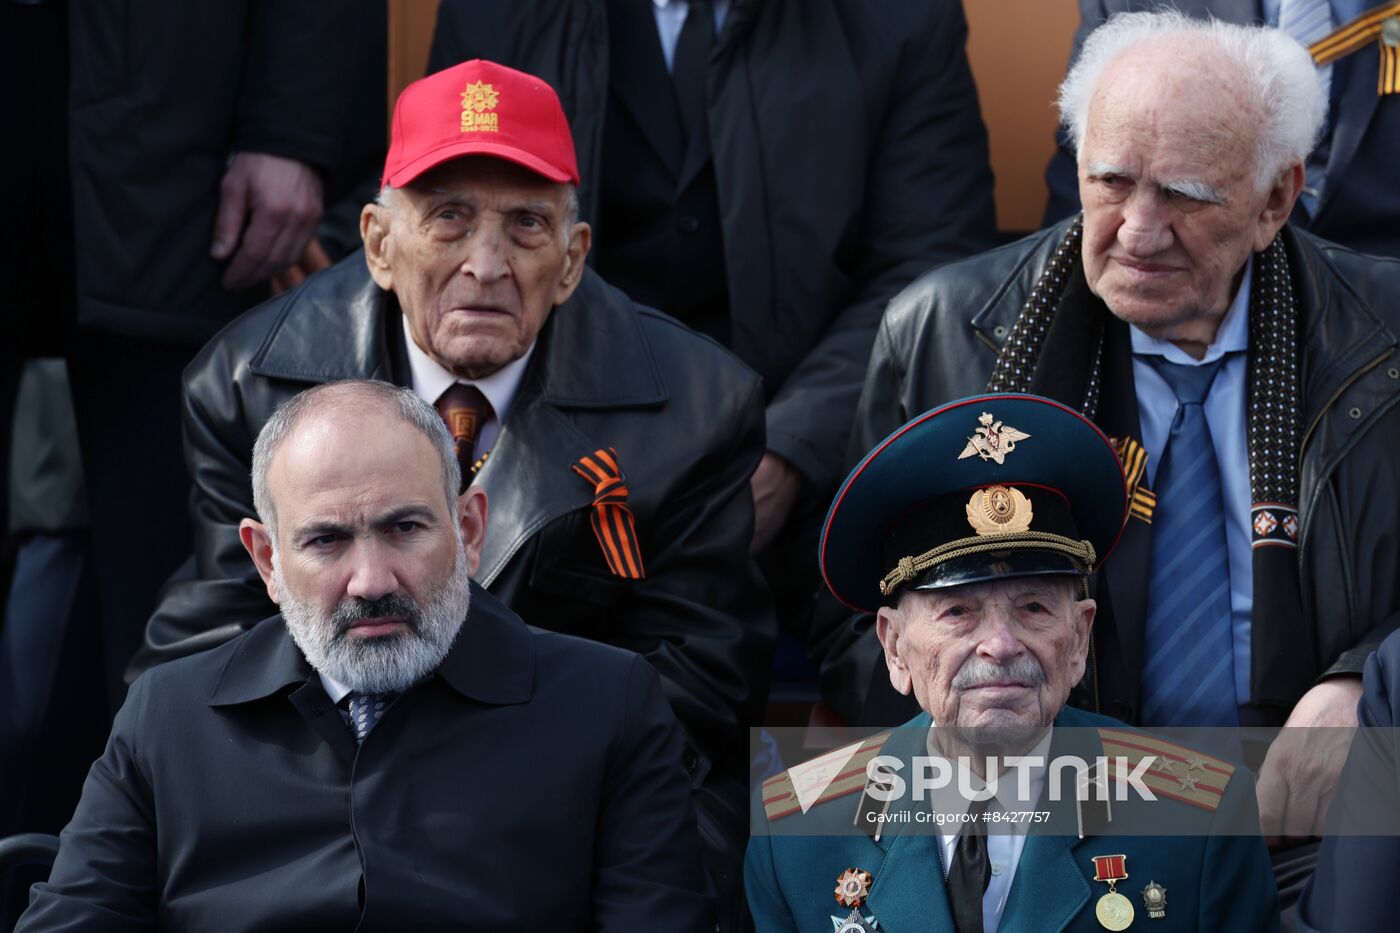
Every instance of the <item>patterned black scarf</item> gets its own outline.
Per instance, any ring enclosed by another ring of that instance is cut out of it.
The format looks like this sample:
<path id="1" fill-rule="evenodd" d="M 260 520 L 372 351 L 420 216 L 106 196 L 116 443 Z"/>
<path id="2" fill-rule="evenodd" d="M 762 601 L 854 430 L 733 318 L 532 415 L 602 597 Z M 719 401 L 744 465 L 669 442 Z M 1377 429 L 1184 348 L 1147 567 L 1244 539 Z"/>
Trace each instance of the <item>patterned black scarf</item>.
<path id="1" fill-rule="evenodd" d="M 1311 684 L 1315 673 L 1311 637 L 1304 623 L 1297 574 L 1299 451 L 1302 432 L 1298 351 L 1298 315 L 1287 252 L 1281 235 L 1254 258 L 1249 314 L 1249 346 L 1246 406 L 1252 506 L 1253 599 L 1251 649 L 1252 706 L 1287 710 Z M 1131 369 L 1131 347 L 1127 327 L 1089 290 L 1082 271 L 1082 217 L 1075 221 L 1054 251 L 1002 347 L 987 388 L 994 392 L 1026 391 L 1055 398 L 1080 410 L 1113 437 L 1128 477 L 1133 519 L 1149 523 L 1156 499 L 1144 486 L 1146 456 L 1141 447 Z"/>

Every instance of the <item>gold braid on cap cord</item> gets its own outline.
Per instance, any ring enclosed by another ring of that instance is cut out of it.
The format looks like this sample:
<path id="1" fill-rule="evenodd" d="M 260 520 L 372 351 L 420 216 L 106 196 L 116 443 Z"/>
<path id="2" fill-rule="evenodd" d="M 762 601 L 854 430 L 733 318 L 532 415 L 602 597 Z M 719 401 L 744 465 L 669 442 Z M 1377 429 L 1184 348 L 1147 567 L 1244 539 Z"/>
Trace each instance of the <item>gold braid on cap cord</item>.
<path id="1" fill-rule="evenodd" d="M 1095 549 L 1088 540 L 1078 541 L 1052 533 L 1028 531 L 1005 535 L 980 535 L 949 542 L 916 556 L 900 558 L 895 568 L 879 584 L 881 595 L 890 596 L 897 587 L 913 579 L 921 572 L 946 561 L 980 553 L 1021 549 L 1034 549 L 1060 552 L 1082 562 L 1087 570 L 1092 569 L 1096 559 Z"/>

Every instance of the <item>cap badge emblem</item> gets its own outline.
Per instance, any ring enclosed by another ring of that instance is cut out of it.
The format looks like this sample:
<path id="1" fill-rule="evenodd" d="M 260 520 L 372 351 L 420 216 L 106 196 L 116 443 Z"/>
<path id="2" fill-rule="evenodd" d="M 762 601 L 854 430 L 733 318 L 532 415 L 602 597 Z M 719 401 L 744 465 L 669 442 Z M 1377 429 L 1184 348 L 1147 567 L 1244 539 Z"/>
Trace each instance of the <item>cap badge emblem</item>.
<path id="1" fill-rule="evenodd" d="M 979 536 L 1021 533 L 1029 530 L 1034 515 L 1031 501 L 1015 487 L 995 485 L 974 491 L 966 506 L 966 513 L 969 524 Z"/>
<path id="2" fill-rule="evenodd" d="M 999 465 L 1004 463 L 1006 457 L 1015 450 L 1017 443 L 1031 436 L 995 420 L 992 414 L 984 412 L 979 417 L 980 426 L 976 428 L 974 434 L 967 438 L 967 444 L 957 459 L 963 459 L 976 455 L 985 461 L 990 459 Z"/>
<path id="3" fill-rule="evenodd" d="M 461 95 L 462 109 L 460 132 L 499 132 L 498 115 L 494 112 L 499 102 L 499 95 L 492 85 L 479 81 L 467 85 Z"/>

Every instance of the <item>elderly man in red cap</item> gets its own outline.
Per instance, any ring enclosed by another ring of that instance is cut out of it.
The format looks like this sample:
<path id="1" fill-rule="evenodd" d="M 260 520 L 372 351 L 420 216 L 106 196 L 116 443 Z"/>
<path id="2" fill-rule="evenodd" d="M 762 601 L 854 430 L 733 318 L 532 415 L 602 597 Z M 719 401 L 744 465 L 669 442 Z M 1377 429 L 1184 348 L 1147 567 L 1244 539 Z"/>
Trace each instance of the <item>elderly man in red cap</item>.
<path id="1" fill-rule="evenodd" d="M 361 215 L 364 250 L 247 314 L 209 344 L 185 374 L 186 453 L 194 481 L 194 565 L 166 591 L 135 669 L 225 641 L 276 611 L 239 541 L 238 523 L 254 509 L 249 474 L 254 436 L 279 404 L 309 385 L 347 378 L 383 379 L 409 388 L 438 410 L 456 438 L 464 477 L 486 492 L 491 508 L 476 581 L 536 625 L 638 651 L 656 670 L 686 737 L 682 754 L 692 782 L 716 880 L 736 886 L 745 837 L 746 722 L 756 721 L 775 631 L 769 601 L 747 550 L 753 522 L 748 482 L 764 451 L 763 393 L 758 378 L 722 348 L 610 287 L 586 266 L 592 232 L 575 217 L 578 171 L 570 130 L 555 93 L 537 78 L 487 62 L 473 60 L 430 76 L 406 88 L 396 107 L 381 194 Z M 742 900 L 734 886 L 725 903 Z"/>

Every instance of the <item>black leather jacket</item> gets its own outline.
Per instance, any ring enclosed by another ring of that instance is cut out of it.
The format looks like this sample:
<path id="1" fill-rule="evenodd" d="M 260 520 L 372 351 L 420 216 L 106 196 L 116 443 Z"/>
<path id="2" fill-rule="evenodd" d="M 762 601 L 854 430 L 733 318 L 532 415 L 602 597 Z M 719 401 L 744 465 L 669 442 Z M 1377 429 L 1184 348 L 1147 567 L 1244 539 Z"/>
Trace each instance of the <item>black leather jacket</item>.
<path id="1" fill-rule="evenodd" d="M 1400 326 L 1400 261 L 1366 256 L 1287 227 L 1284 232 L 1299 306 L 1304 437 L 1301 454 L 1299 575 L 1306 619 L 1310 622 L 1317 676 L 1361 673 L 1366 657 L 1400 621 L 1400 408 L 1400 357 L 1395 353 Z M 910 418 L 945 401 L 983 392 L 998 352 L 1049 257 L 1069 226 L 1067 221 L 1000 249 L 928 272 L 890 303 L 877 337 L 852 436 L 852 452 L 864 453 Z M 818 611 L 812 642 L 826 700 L 851 722 L 892 721 L 905 708 L 893 699 L 870 616 L 854 615 L 830 602 Z M 1087 703 L 1107 714 L 1131 721 L 1137 704 L 1138 672 L 1099 656 L 1100 697 Z M 1268 670 L 1254 672 L 1253 693 L 1269 693 Z M 1095 623 L 1096 640 L 1113 621 L 1101 614 Z"/>
<path id="2" fill-rule="evenodd" d="M 589 271 L 570 301 L 552 311 L 491 458 L 476 480 L 488 495 L 488 530 L 476 580 L 534 625 L 636 650 L 660 672 L 668 699 L 698 749 L 689 762 L 698 784 L 714 758 L 744 758 L 747 726 L 762 703 L 774 630 L 768 596 L 748 554 L 753 512 L 748 480 L 764 449 L 762 394 L 757 377 L 730 354 L 660 313 L 639 306 Z M 372 282 L 359 251 L 300 287 L 243 315 L 211 341 L 184 373 L 185 454 L 193 485 L 194 563 L 167 586 L 130 673 L 225 641 L 276 611 L 238 539 L 238 521 L 254 514 L 250 482 L 251 451 L 258 430 L 278 405 L 310 384 L 348 378 L 373 378 L 407 384 L 409 377 L 397 302 Z M 570 469 L 579 457 L 612 446 L 627 480 L 646 576 L 636 582 L 611 575 L 588 521 L 595 489 Z"/>

